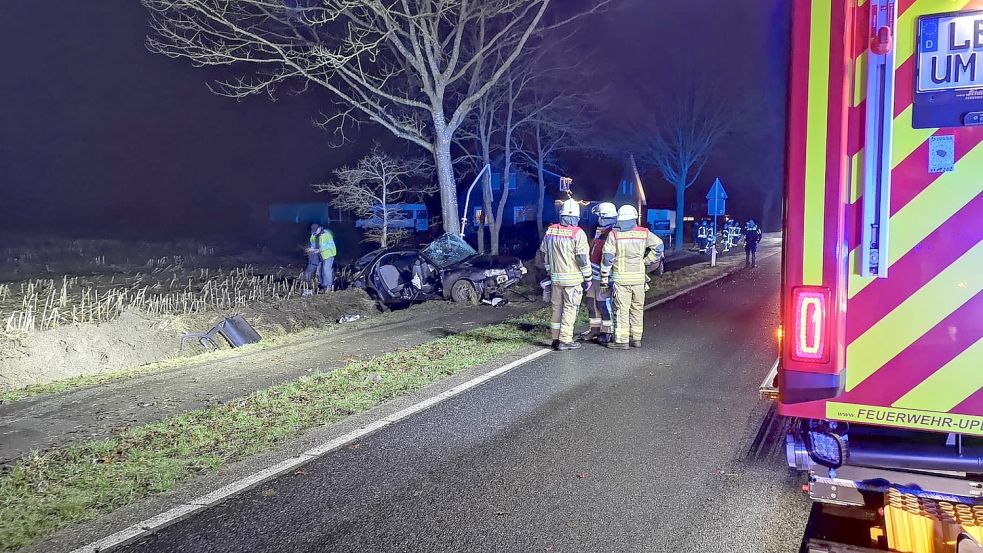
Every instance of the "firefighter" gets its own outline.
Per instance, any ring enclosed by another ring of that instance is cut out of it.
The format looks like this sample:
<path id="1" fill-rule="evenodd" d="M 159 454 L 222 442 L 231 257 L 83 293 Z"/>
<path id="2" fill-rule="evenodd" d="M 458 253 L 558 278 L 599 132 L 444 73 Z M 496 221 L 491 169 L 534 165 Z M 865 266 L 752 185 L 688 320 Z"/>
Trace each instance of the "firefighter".
<path id="1" fill-rule="evenodd" d="M 661 261 L 664 253 L 664 243 L 647 228 L 637 225 L 638 213 L 635 207 L 626 204 L 618 210 L 618 220 L 605 242 L 603 250 L 601 268 L 601 287 L 613 288 L 615 312 L 615 333 L 613 341 L 607 344 L 608 348 L 623 349 L 642 346 L 644 305 L 647 273 L 646 268 Z"/>
<path id="2" fill-rule="evenodd" d="M 699 252 L 705 252 L 708 236 L 708 225 L 706 219 L 701 219 L 697 227 L 696 236 L 696 240 Z"/>
<path id="3" fill-rule="evenodd" d="M 733 235 L 733 246 L 739 246 L 743 239 L 743 227 L 737 219 L 732 219 L 732 223 L 733 225 L 732 229 Z"/>
<path id="4" fill-rule="evenodd" d="M 758 244 L 762 237 L 762 231 L 751 218 L 748 222 L 744 232 L 745 240 L 746 267 L 756 268 L 756 253 Z"/>
<path id="5" fill-rule="evenodd" d="M 561 351 L 579 349 L 582 345 L 574 340 L 574 328 L 583 294 L 592 288 L 592 273 L 589 258 L 589 246 L 586 234 L 578 225 L 580 217 L 580 206 L 576 200 L 569 199 L 563 203 L 560 213 L 560 223 L 549 226 L 539 250 L 552 283 L 551 301 L 553 308 L 551 326 L 554 349 Z"/>
<path id="6" fill-rule="evenodd" d="M 705 254 L 710 255 L 712 249 L 716 249 L 717 235 L 717 230 L 715 224 L 708 222 L 707 225 L 707 235 L 705 240 L 705 244 L 703 252 Z"/>
<path id="7" fill-rule="evenodd" d="M 319 224 L 313 223 L 310 228 L 309 246 L 306 250 L 308 257 L 308 264 L 305 270 L 305 280 L 312 281 L 315 274 L 318 276 L 319 288 L 321 292 L 331 291 L 333 284 L 333 265 L 337 250 L 332 232 Z"/>
<path id="8" fill-rule="evenodd" d="M 742 233 L 741 228 L 736 219 L 731 218 L 727 220 L 726 229 L 726 245 L 725 252 L 737 246 L 740 240 L 740 236 Z"/>
<path id="9" fill-rule="evenodd" d="M 617 209 L 614 204 L 605 202 L 597 205 L 592 212 L 598 217 L 598 224 L 590 251 L 590 260 L 592 272 L 593 286 L 587 292 L 587 305 L 590 321 L 590 329 L 586 336 L 604 346 L 610 341 L 613 328 L 613 302 L 610 291 L 610 287 L 606 287 L 603 294 L 600 285 L 600 266 L 603 248 L 608 235 L 617 221 Z"/>
<path id="10" fill-rule="evenodd" d="M 732 245 L 731 240 L 731 229 L 732 225 L 731 220 L 727 218 L 723 226 L 721 231 L 723 240 L 723 252 L 726 253 L 730 250 Z"/>

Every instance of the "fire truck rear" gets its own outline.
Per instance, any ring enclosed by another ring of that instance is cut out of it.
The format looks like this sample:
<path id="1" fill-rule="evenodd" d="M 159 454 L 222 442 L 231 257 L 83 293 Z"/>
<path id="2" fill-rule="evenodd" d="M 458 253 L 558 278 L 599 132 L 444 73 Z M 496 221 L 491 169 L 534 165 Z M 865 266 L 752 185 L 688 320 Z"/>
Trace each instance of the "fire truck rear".
<path id="1" fill-rule="evenodd" d="M 983 343 L 983 27 L 983 0 L 793 0 L 780 359 L 762 389 L 777 400 L 780 414 L 794 419 L 787 441 L 788 464 L 808 474 L 808 491 L 813 499 L 843 511 L 862 513 L 874 520 L 869 547 L 908 552 L 983 551 Z M 812 551 L 838 551 L 841 545 L 812 542 Z"/>

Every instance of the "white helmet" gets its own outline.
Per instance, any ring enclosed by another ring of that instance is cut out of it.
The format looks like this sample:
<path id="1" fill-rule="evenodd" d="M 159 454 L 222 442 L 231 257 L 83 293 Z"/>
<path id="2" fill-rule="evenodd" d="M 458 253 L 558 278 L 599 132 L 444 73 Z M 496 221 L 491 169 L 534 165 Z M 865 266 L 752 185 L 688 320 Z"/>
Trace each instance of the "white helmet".
<path id="1" fill-rule="evenodd" d="M 604 202 L 597 205 L 593 210 L 594 214 L 601 218 L 616 218 L 618 214 L 616 206 L 612 203 L 608 202 Z"/>
<path id="2" fill-rule="evenodd" d="M 580 217 L 580 205 L 575 199 L 569 199 L 563 202 L 562 207 L 560 213 L 561 216 L 567 216 Z"/>
<path id="3" fill-rule="evenodd" d="M 638 217 L 638 211 L 634 206 L 630 205 L 625 205 L 618 209 L 617 216 L 617 221 L 626 221 L 633 220 L 637 221 Z"/>

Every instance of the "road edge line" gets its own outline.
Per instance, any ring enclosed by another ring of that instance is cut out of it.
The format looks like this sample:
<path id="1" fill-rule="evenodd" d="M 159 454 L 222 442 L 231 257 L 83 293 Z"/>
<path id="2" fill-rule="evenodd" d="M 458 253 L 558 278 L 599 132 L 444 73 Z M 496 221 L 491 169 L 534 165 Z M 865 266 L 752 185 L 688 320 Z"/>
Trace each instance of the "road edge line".
<path id="1" fill-rule="evenodd" d="M 171 509 L 93 542 L 75 549 L 69 553 L 107 553 L 123 547 L 220 503 L 232 497 L 302 466 L 355 441 L 476 387 L 483 383 L 552 352 L 550 348 L 541 348 L 523 357 L 506 364 L 424 400 L 308 450 L 295 457 L 287 459 Z M 737 267 L 722 274 L 645 305 L 645 311 L 673 300 L 739 272 L 743 268 Z"/>
<path id="2" fill-rule="evenodd" d="M 362 438 L 463 393 L 529 362 L 551 353 L 552 349 L 540 348 L 530 354 L 494 369 L 427 399 L 368 424 L 283 461 L 172 508 L 160 514 L 130 526 L 101 539 L 75 549 L 70 553 L 106 553 L 131 544 L 143 538 L 259 485 L 300 467 Z"/>

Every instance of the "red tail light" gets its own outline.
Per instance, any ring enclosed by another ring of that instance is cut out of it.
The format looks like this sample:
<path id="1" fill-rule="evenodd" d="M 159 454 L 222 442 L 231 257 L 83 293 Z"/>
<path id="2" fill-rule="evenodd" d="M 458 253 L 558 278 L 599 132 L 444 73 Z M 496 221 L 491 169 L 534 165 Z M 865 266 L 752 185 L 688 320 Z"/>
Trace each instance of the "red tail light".
<path id="1" fill-rule="evenodd" d="M 830 289 L 819 287 L 797 287 L 792 290 L 792 304 L 793 308 L 790 335 L 786 337 L 787 343 L 790 347 L 790 355 L 793 360 L 805 362 L 825 363 L 829 360 L 830 338 L 830 315 L 829 310 L 831 299 Z"/>

